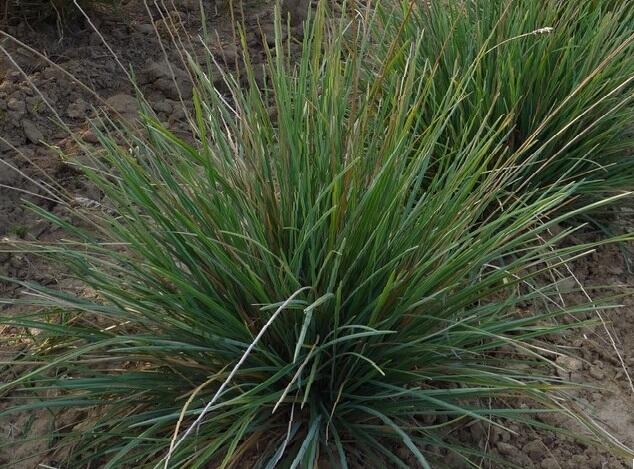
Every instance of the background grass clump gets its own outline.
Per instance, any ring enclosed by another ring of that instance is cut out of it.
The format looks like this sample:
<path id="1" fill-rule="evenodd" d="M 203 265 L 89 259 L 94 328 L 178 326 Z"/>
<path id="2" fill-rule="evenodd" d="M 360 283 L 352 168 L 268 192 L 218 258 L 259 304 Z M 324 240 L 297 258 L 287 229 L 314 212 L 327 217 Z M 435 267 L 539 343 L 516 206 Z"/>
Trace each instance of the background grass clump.
<path id="1" fill-rule="evenodd" d="M 519 0 L 475 0 L 451 2 L 403 2 L 403 8 L 387 9 L 384 18 L 387 37 L 400 37 L 400 44 L 404 49 L 424 35 L 418 60 L 420 73 L 434 75 L 433 87 L 441 98 L 456 76 L 468 76 L 467 93 L 448 125 L 445 138 L 450 140 L 464 134 L 468 122 L 477 114 L 481 119 L 495 121 L 503 116 L 511 116 L 511 130 L 506 143 L 513 150 L 525 148 L 529 142 L 542 150 L 534 160 L 525 165 L 526 171 L 518 174 L 517 188 L 546 186 L 568 181 L 585 181 L 577 190 L 585 194 L 634 188 L 634 134 L 630 126 L 634 118 L 634 7 L 632 2 L 583 0 L 574 2 Z M 428 123 L 434 118 L 435 111 L 431 105 L 428 109 Z M 395 54 L 394 59 L 404 66 L 405 59 Z M 408 18 L 401 29 L 402 18 Z"/>
<path id="2" fill-rule="evenodd" d="M 199 68 L 190 136 L 178 137 L 147 113 L 141 130 L 96 131 L 104 148 L 83 170 L 105 194 L 111 210 L 74 209 L 75 223 L 34 208 L 68 232 L 69 242 L 33 248 L 66 266 L 95 293 L 92 297 L 76 296 L 32 284 L 21 284 L 31 293 L 22 301 L 45 307 L 43 313 L 3 320 L 9 324 L 40 331 L 24 361 L 39 364 L 1 386 L 0 392 L 14 391 L 18 402 L 2 414 L 45 407 L 55 412 L 88 407 L 95 419 L 53 435 L 71 467 L 207 467 L 337 467 L 434 466 L 452 456 L 476 463 L 488 454 L 455 440 L 447 429 L 472 421 L 502 426 L 511 421 L 549 428 L 534 417 L 539 411 L 569 413 L 588 430 L 587 440 L 606 437 L 590 419 L 569 409 L 562 395 L 567 385 L 551 373 L 552 346 L 543 337 L 570 328 L 556 319 L 592 310 L 592 304 L 567 308 L 556 306 L 557 286 L 541 280 L 564 263 L 592 246 L 557 247 L 571 230 L 551 236 L 548 229 L 584 210 L 557 215 L 579 188 L 577 183 L 559 185 L 523 195 L 512 192 L 524 159 L 534 156 L 508 148 L 509 121 L 502 119 L 493 126 L 481 120 L 481 111 L 461 117 L 470 131 L 461 136 L 448 131 L 468 96 L 461 84 L 449 85 L 444 93 L 432 92 L 436 77 L 419 73 L 424 41 L 418 39 L 399 51 L 408 66 L 402 69 L 375 47 L 371 10 L 359 24 L 327 17 L 323 2 L 304 34 L 300 61 L 292 65 L 278 17 L 275 54 L 269 51 L 266 87 L 258 87 L 247 58 L 247 90 L 226 76 L 231 97 L 221 96 Z M 56 321 L 50 319 L 50 307 L 67 311 Z M 522 409 L 503 406 L 505 400 L 525 404 Z"/>

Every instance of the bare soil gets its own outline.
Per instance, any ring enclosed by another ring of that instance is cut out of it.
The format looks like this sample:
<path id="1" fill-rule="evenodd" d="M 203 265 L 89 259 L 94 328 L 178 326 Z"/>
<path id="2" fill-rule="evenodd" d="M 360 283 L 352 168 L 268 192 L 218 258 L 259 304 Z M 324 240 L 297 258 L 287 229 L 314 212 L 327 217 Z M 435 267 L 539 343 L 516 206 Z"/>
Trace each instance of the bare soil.
<path id="1" fill-rule="evenodd" d="M 26 200 L 53 211 L 61 210 L 40 185 L 44 181 L 58 184 L 80 200 L 101 201 L 101 193 L 83 180 L 70 162 L 62 160 L 56 148 L 81 159 L 81 154 L 66 131 L 54 122 L 57 113 L 74 132 L 79 132 L 89 141 L 94 138 L 89 125 L 93 107 L 103 107 L 103 101 L 122 115 L 133 117 L 137 109 L 133 90 L 123 68 L 136 70 L 143 92 L 160 118 L 174 130 L 184 130 L 182 98 L 188 106 L 188 78 L 178 73 L 173 81 L 166 63 L 179 64 L 179 57 L 169 35 L 175 25 L 181 25 L 183 34 L 197 35 L 201 29 L 196 1 L 180 1 L 176 10 L 147 12 L 141 2 L 129 1 L 115 11 L 103 11 L 90 14 L 99 34 L 85 20 L 79 19 L 61 36 L 55 25 L 31 25 L 21 21 L 6 30 L 43 55 L 39 56 L 1 35 L 0 42 L 16 63 L 0 52 L 0 275 L 78 291 L 82 286 L 65 278 L 61 267 L 49 265 L 29 255 L 11 252 L 1 238 L 21 238 L 54 242 L 62 235 L 24 207 Z M 576 393 L 588 411 L 625 445 L 634 448 L 634 397 L 628 377 L 634 375 L 634 275 L 632 270 L 634 246 L 610 245 L 576 262 L 572 270 L 582 284 L 605 286 L 625 295 L 622 308 L 602 312 L 602 324 L 554 339 L 576 351 L 579 360 L 559 363 L 573 381 L 593 386 Z M 586 468 L 630 468 L 633 462 L 548 432 L 531 430 L 519 425 L 512 427 L 513 432 L 491 431 L 477 424 L 462 430 L 459 438 L 497 453 L 521 467 L 549 469 Z M 0 418 L 0 467 L 34 468 L 41 464 L 55 467 L 61 456 L 50 451 L 54 442 L 42 439 L 17 443 L 18 439 L 46 434 L 53 426 L 77 426 L 88 414 L 72 413 L 54 417 L 45 410 L 37 413 L 15 414 Z M 207 46 L 221 57 L 230 72 L 239 62 L 239 51 L 234 42 L 230 19 L 225 8 L 207 18 L 212 38 Z M 262 41 L 272 34 L 271 6 L 249 7 L 246 20 L 249 52 L 256 64 L 264 59 Z M 615 232 L 634 231 L 634 203 L 617 209 L 602 222 Z M 26 344 L 17 340 L 0 344 L 0 362 L 18 355 Z M 0 281 L 0 298 L 16 297 L 20 292 L 14 284 Z M 577 236 L 580 243 L 606 234 L 590 227 Z M 0 303 L 0 315 L 14 314 L 17 309 Z M 85 83 L 93 92 L 80 87 L 61 69 Z M 0 331 L 4 339 L 16 336 L 15 331 L 6 328 Z M 204 1 L 210 13 L 216 11 L 213 1 Z M 452 467 L 460 467 L 459 461 L 448 461 Z M 104 39 L 119 60 L 105 47 Z M 0 398 L 0 410 L 8 404 Z M 558 417 L 543 416 L 544 422 Z"/>

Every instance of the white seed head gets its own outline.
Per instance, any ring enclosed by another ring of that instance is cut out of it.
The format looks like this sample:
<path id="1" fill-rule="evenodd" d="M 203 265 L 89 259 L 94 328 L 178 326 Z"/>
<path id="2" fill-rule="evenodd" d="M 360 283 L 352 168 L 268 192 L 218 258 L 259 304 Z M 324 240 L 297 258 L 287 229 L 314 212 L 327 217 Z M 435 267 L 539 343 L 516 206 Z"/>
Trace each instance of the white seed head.
<path id="1" fill-rule="evenodd" d="M 534 31 L 533 34 L 547 34 L 553 31 L 555 29 L 552 27 L 542 27 L 544 28 L 540 28 Z"/>

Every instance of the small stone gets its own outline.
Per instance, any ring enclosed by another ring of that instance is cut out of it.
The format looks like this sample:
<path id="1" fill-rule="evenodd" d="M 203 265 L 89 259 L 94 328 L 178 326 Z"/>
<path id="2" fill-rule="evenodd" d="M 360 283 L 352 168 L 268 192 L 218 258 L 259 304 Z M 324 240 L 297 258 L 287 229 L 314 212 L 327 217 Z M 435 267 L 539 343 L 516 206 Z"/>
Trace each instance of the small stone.
<path id="1" fill-rule="evenodd" d="M 99 143 L 99 141 L 96 134 L 95 133 L 92 129 L 89 129 L 83 133 L 81 137 L 83 141 L 87 142 L 88 143 L 95 144 Z"/>
<path id="2" fill-rule="evenodd" d="M 84 100 L 80 98 L 74 102 L 69 105 L 66 111 L 67 116 L 73 119 L 86 117 L 89 106 Z"/>
<path id="3" fill-rule="evenodd" d="M 561 469 L 561 467 L 558 463 L 556 459 L 552 458 L 547 458 L 542 460 L 541 464 L 541 468 L 544 469 Z"/>
<path id="4" fill-rule="evenodd" d="M 557 372 L 558 375 L 563 378 L 569 378 L 571 373 L 577 372 L 583 370 L 583 362 L 579 359 L 574 357 L 564 356 L 559 356 L 556 360 L 556 364 L 558 365 Z"/>
<path id="5" fill-rule="evenodd" d="M 557 282 L 557 286 L 561 291 L 566 292 L 578 290 L 579 286 L 576 280 L 571 276 L 572 277 L 567 277 Z"/>
<path id="6" fill-rule="evenodd" d="M 171 104 L 172 106 L 172 112 L 169 118 L 170 121 L 174 122 L 182 119 L 185 117 L 186 111 L 180 103 L 173 101 L 167 100 L 166 102 Z"/>
<path id="7" fill-rule="evenodd" d="M 573 467 L 579 467 L 577 468 L 587 467 L 587 460 L 584 454 L 576 454 L 571 457 L 571 462 L 573 465 Z"/>
<path id="8" fill-rule="evenodd" d="M 510 456 L 515 455 L 518 451 L 516 447 L 508 443 L 502 442 L 498 442 L 496 446 L 500 454 L 506 456 Z"/>
<path id="9" fill-rule="evenodd" d="M 530 458 L 536 461 L 541 461 L 544 457 L 546 448 L 543 443 L 539 440 L 533 440 L 525 445 L 522 450 L 529 455 Z"/>
<path id="10" fill-rule="evenodd" d="M 44 69 L 41 73 L 42 77 L 47 80 L 51 80 L 58 79 L 64 74 L 58 68 L 53 66 L 49 66 Z"/>
<path id="11" fill-rule="evenodd" d="M 25 119 L 22 124 L 23 124 L 23 128 L 25 136 L 31 143 L 36 144 L 40 143 L 44 138 L 44 136 L 40 129 L 36 125 L 36 124 L 29 120 Z"/>
<path id="12" fill-rule="evenodd" d="M 221 62 L 225 62 L 230 65 L 235 64 L 240 60 L 241 56 L 240 49 L 234 44 L 215 44 L 211 47 L 218 51 L 216 55 L 220 58 Z"/>
<path id="13" fill-rule="evenodd" d="M 498 429 L 499 431 L 499 438 L 502 442 L 506 442 L 510 441 L 511 437 L 511 433 L 509 431 L 505 430 Z M 498 427 L 493 427 L 496 428 Z"/>
<path id="14" fill-rule="evenodd" d="M 179 99 L 179 89 L 178 85 L 174 83 L 171 79 L 167 78 L 162 78 L 154 81 L 154 87 L 161 92 L 166 96 L 173 99 Z"/>
<path id="15" fill-rule="evenodd" d="M 138 111 L 138 104 L 137 100 L 133 97 L 129 95 L 121 94 L 117 94 L 107 99 L 106 102 L 112 109 L 119 113 L 123 115 L 136 115 Z"/>
<path id="16" fill-rule="evenodd" d="M 481 422 L 474 422 L 469 428 L 472 437 L 476 442 L 480 442 L 485 436 L 485 431 Z"/>
<path id="17" fill-rule="evenodd" d="M 170 66 L 166 61 L 161 61 L 159 62 L 151 62 L 145 67 L 141 73 L 142 77 L 146 79 L 145 83 L 150 83 L 162 78 L 172 78 L 172 72 L 177 78 L 185 73 L 180 70 L 174 66 Z"/>
<path id="18" fill-rule="evenodd" d="M 152 108 L 157 112 L 159 112 L 164 113 L 169 115 L 172 112 L 173 108 L 171 102 L 167 100 L 162 100 L 154 103 L 152 103 Z"/>
<path id="19" fill-rule="evenodd" d="M 180 99 L 180 95 L 188 99 L 191 95 L 193 87 L 191 80 L 188 74 L 176 65 L 170 66 L 166 61 L 160 62 L 151 62 L 141 73 L 139 77 L 139 83 L 144 84 L 153 83 L 155 88 L 159 90 L 168 97 L 172 99 Z"/>
<path id="20" fill-rule="evenodd" d="M 14 111 L 18 113 L 23 114 L 26 112 L 26 104 L 24 100 L 16 98 L 17 97 L 12 97 L 7 101 L 7 105 L 8 109 Z"/>
<path id="21" fill-rule="evenodd" d="M 28 96 L 33 96 L 34 94 L 34 92 L 31 86 L 27 84 L 21 84 L 20 86 L 20 90 L 25 94 Z"/>
<path id="22" fill-rule="evenodd" d="M 605 374 L 605 373 L 600 367 L 595 365 L 591 367 L 589 372 L 590 376 L 597 380 L 604 380 L 606 375 Z"/>

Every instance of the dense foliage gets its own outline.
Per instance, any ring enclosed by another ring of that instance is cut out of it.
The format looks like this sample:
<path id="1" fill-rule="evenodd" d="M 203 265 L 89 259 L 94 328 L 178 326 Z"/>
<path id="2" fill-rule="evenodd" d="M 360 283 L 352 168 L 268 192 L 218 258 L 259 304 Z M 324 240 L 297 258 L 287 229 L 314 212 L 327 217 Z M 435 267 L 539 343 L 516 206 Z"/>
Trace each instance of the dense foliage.
<path id="1" fill-rule="evenodd" d="M 555 169 L 533 163 L 556 154 L 528 131 L 520 145 L 508 145 L 523 120 L 530 127 L 545 116 L 530 118 L 530 109 L 504 117 L 505 98 L 495 99 L 496 84 L 485 89 L 486 99 L 473 96 L 472 83 L 480 81 L 487 59 L 459 74 L 444 70 L 426 54 L 427 45 L 447 38 L 433 30 L 410 42 L 397 33 L 385 48 L 377 47 L 372 9 L 352 22 L 327 16 L 323 2 L 304 33 L 301 57 L 294 64 L 278 17 L 275 54 L 269 50 L 266 86 L 258 86 L 254 69 L 247 65 L 247 88 L 226 75 L 230 96 L 221 96 L 203 70 L 192 64 L 197 77 L 191 133 L 186 139 L 170 132 L 146 110 L 140 131 L 107 122 L 96 130 L 103 148 L 83 170 L 104 193 L 110 210 L 73 208 L 73 221 L 35 208 L 43 217 L 67 230 L 69 242 L 31 247 L 65 266 L 95 294 L 81 297 L 33 284 L 22 284 L 31 294 L 21 301 L 45 307 L 40 312 L 2 321 L 37 331 L 25 362 L 38 364 L 0 387 L 0 392 L 13 391 L 21 400 L 0 415 L 21 410 L 91 408 L 95 420 L 53 436 L 67 450 L 69 467 L 228 467 L 338 467 L 435 466 L 451 454 L 474 463 L 491 455 L 457 441 L 447 429 L 474 420 L 503 427 L 509 420 L 549 428 L 535 416 L 541 411 L 569 413 L 603 444 L 607 436 L 562 396 L 568 384 L 552 373 L 554 345 L 544 338 L 570 328 L 559 317 L 593 310 L 593 303 L 566 308 L 554 301 L 559 289 L 547 279 L 564 263 L 594 246 L 560 246 L 571 230 L 552 232 L 548 229 L 615 198 L 583 208 L 566 209 L 585 183 L 559 176 L 553 183 L 516 191 L 518 182 L 528 172 L 549 181 Z M 600 96 L 598 89 L 584 101 L 564 110 L 547 125 L 563 150 L 575 137 L 563 129 Z M 613 130 L 623 126 L 624 106 L 609 117 Z M 419 14 L 399 29 L 418 28 Z M 484 118 L 494 106 L 502 118 Z M 555 79 L 574 88 L 566 75 Z M 524 405 L 509 409 L 507 401 Z"/>
<path id="2" fill-rule="evenodd" d="M 387 37 L 400 37 L 399 45 L 404 51 L 413 42 L 420 41 L 418 72 L 433 76 L 433 88 L 440 98 L 435 102 L 442 107 L 442 95 L 457 78 L 468 74 L 470 78 L 464 89 L 467 94 L 454 114 L 446 132 L 448 141 L 464 136 L 467 125 L 476 113 L 483 121 L 495 122 L 501 118 L 509 118 L 512 129 L 506 143 L 513 150 L 524 149 L 531 143 L 538 157 L 527 163 L 517 183 L 518 190 L 527 186 L 537 187 L 584 180 L 577 190 L 583 194 L 634 188 L 634 136 L 630 124 L 634 119 L 634 3 L 625 1 L 586 1 L 564 2 L 557 0 L 475 0 L 451 2 L 405 2 L 402 9 L 387 8 L 383 15 Z M 427 120 L 431 123 L 437 111 L 429 105 Z M 395 55 L 394 60 L 405 66 L 407 57 Z"/>

